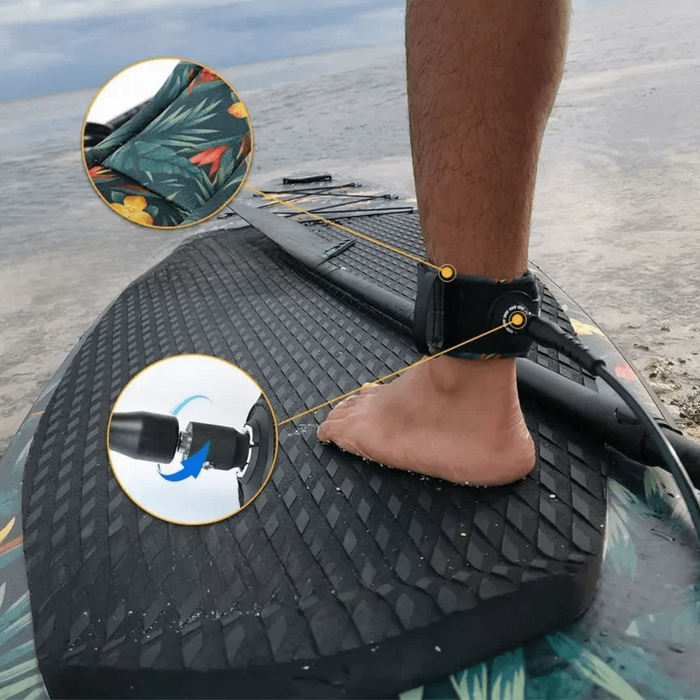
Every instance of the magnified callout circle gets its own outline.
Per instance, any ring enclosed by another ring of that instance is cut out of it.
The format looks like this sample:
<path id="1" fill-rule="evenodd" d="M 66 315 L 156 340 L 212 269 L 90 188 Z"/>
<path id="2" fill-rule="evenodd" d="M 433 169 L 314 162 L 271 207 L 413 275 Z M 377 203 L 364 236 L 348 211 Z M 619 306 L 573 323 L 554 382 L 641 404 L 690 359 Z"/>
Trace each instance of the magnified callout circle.
<path id="1" fill-rule="evenodd" d="M 221 359 L 203 355 L 180 355 L 161 360 L 145 368 L 128 383 L 115 402 L 108 425 L 108 455 L 115 477 L 122 488 L 135 503 L 153 516 L 175 524 L 199 525 L 213 523 L 230 517 L 252 502 L 270 478 L 277 456 L 277 424 L 271 405 L 258 384 L 239 367 Z"/>
<path id="2" fill-rule="evenodd" d="M 186 60 L 161 58 L 147 60 L 128 67 L 116 75 L 100 90 L 87 113 L 83 129 L 83 153 L 86 172 L 96 192 L 113 210 L 129 221 L 150 228 L 178 228 L 199 223 L 214 215 L 229 203 L 240 189 L 250 167 L 253 144 L 251 124 L 246 107 L 234 89 L 222 76 L 203 65 Z"/>

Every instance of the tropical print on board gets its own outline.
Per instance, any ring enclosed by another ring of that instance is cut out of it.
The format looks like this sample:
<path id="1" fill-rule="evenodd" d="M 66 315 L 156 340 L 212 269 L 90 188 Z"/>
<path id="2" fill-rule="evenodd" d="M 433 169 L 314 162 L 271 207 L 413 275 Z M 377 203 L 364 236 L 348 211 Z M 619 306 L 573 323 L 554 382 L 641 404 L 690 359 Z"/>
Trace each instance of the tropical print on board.
<path id="1" fill-rule="evenodd" d="M 28 416 L 20 429 L 18 444 L 12 442 L 2 461 L 4 469 L 0 471 L 0 479 L 4 488 L 0 493 L 0 700 L 15 698 L 34 700 L 46 697 L 43 681 L 36 660 L 29 595 L 23 561 L 23 539 L 21 517 L 21 477 L 31 441 L 24 444 L 21 433 L 32 434 L 40 418 L 40 413 L 34 412 Z"/>
<path id="2" fill-rule="evenodd" d="M 563 629 L 448 677 L 443 681 L 401 693 L 400 700 L 529 700 L 589 698 L 614 698 L 628 700 L 700 697 L 700 687 L 686 679 L 697 675 L 693 667 L 700 651 L 700 580 L 697 575 L 699 554 L 692 530 L 684 520 L 682 499 L 671 497 L 660 469 L 631 467 L 619 460 L 608 480 L 608 541 L 606 558 L 596 599 L 581 619 Z M 681 568 L 682 556 L 695 563 Z"/>

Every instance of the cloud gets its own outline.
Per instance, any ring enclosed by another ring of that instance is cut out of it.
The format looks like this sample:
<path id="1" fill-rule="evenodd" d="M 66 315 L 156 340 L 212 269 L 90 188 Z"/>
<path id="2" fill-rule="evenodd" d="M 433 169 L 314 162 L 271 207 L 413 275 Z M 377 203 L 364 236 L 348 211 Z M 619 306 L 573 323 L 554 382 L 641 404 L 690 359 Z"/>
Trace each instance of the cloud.
<path id="1" fill-rule="evenodd" d="M 51 50 L 40 50 L 34 45 L 28 44 L 24 46 L 17 39 L 10 26 L 0 26 L 0 53 L 5 72 L 30 76 L 36 72 L 49 67 L 57 67 L 69 61 L 68 56 L 63 52 Z"/>
<path id="2" fill-rule="evenodd" d="M 53 93 L 100 87 L 125 67 L 142 60 L 157 57 L 181 57 L 205 64 L 215 69 L 307 54 L 403 40 L 402 17 L 405 0 L 294 0 L 257 0 L 253 2 L 238 0 L 226 4 L 191 2 L 185 4 L 169 3 L 167 10 L 162 7 L 163 0 L 140 1 L 142 6 L 152 9 L 109 16 L 99 15 L 57 21 L 31 22 L 0 26 L 0 59 L 5 67 L 11 64 L 13 71 L 0 73 L 0 93 L 3 99 L 18 99 Z M 137 0 L 109 1 L 113 5 L 134 6 Z M 73 4 L 60 0 L 57 5 L 66 5 Z"/>
<path id="3" fill-rule="evenodd" d="M 173 10 L 179 7 L 198 8 L 210 8 L 217 5 L 230 5 L 235 3 L 252 2 L 252 0 L 120 0 L 116 2 L 109 0 L 11 0 L 0 5 L 0 24 L 45 23 L 43 22 L 87 19 L 100 16 L 114 16 L 133 13 L 149 12 L 165 9 Z"/>

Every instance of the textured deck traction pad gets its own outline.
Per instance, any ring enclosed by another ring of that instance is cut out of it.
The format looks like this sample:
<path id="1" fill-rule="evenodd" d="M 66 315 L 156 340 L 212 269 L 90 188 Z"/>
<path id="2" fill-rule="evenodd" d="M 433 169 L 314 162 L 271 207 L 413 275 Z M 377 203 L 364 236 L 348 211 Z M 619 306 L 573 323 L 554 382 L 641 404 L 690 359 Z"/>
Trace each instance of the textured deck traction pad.
<path id="1" fill-rule="evenodd" d="M 153 361 L 179 353 L 209 353 L 237 363 L 262 385 L 280 420 L 412 362 L 418 357 L 404 330 L 318 282 L 256 230 L 250 228 L 205 236 L 186 244 L 124 292 L 89 333 L 47 407 L 27 460 L 23 494 L 25 548 L 38 657 L 49 693 L 57 697 L 387 696 L 435 679 L 564 624 L 582 612 L 593 596 L 601 561 L 606 507 L 603 450 L 570 427 L 525 405 L 529 427 L 537 443 L 537 466 L 529 477 L 507 488 L 473 489 L 380 467 L 318 443 L 314 434 L 325 410 L 282 427 L 278 462 L 271 481 L 252 506 L 226 521 L 202 527 L 175 526 L 156 519 L 137 508 L 118 486 L 107 461 L 105 431 L 111 405 L 130 378 Z M 342 255 L 343 263 L 411 297 L 415 294 L 413 264 L 360 242 Z M 416 215 L 393 214 L 352 220 L 349 225 L 421 255 L 420 229 Z M 577 381 L 591 382 L 561 356 L 534 351 L 531 358 Z M 566 326 L 569 322 L 547 292 L 543 311 Z M 338 233 L 316 224 L 313 229 L 336 243 Z"/>

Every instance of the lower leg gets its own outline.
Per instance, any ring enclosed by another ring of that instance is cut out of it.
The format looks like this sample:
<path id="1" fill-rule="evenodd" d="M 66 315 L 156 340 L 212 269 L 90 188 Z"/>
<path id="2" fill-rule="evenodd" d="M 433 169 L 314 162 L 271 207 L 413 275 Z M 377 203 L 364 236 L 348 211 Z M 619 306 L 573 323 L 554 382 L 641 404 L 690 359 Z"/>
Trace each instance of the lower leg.
<path id="1" fill-rule="evenodd" d="M 437 264 L 453 263 L 459 273 L 504 278 L 518 276 L 526 271 L 530 218 L 540 144 L 563 70 L 569 12 L 569 0 L 409 0 L 407 19 L 407 51 L 409 106 L 415 178 L 422 225 L 430 259 Z"/>
<path id="2" fill-rule="evenodd" d="M 531 208 L 541 139 L 563 70 L 569 14 L 568 0 L 409 0 L 407 15 L 407 50 L 409 109 L 415 178 L 423 232 L 431 261 L 439 265 L 452 264 L 460 274 L 505 278 L 520 276 L 526 269 Z M 534 449 L 518 403 L 514 359 L 471 361 L 442 356 L 418 366 L 390 384 L 366 390 L 335 408 L 319 430 L 319 439 L 328 440 L 375 461 L 460 482 L 480 484 L 504 483 L 524 476 L 534 465 Z"/>

